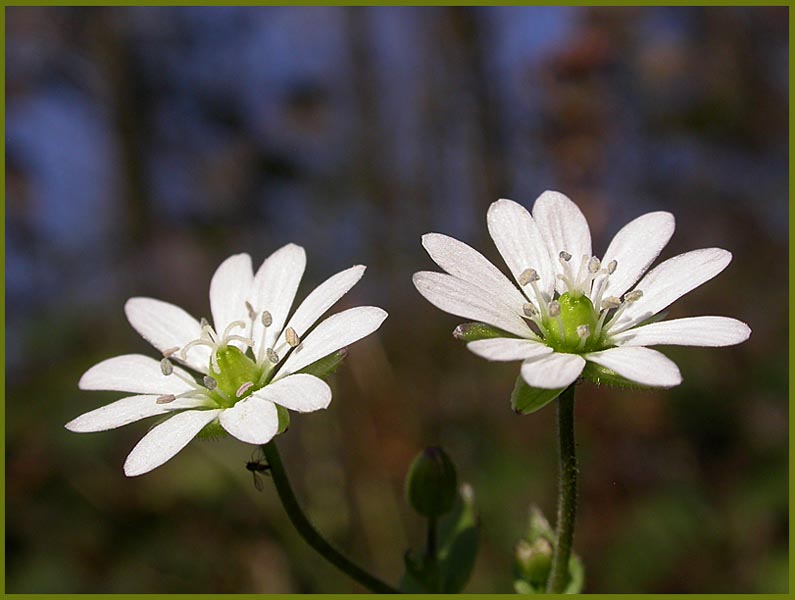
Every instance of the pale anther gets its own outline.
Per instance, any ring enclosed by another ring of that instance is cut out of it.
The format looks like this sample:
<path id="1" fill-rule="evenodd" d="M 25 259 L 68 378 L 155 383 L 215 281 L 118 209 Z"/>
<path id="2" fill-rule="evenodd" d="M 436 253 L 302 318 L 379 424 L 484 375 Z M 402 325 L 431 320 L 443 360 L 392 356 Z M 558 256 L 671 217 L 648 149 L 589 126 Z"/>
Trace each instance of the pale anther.
<path id="1" fill-rule="evenodd" d="M 533 304 L 528 302 L 523 304 L 523 312 L 525 316 L 530 317 L 534 317 L 538 312 Z"/>
<path id="2" fill-rule="evenodd" d="M 217 381 L 212 377 L 208 375 L 206 375 L 203 379 L 203 383 L 206 388 L 210 391 L 212 391 L 216 389 L 217 385 Z"/>
<path id="3" fill-rule="evenodd" d="M 203 317 L 200 320 L 200 327 L 203 329 L 209 326 L 209 323 L 207 319 Z"/>
<path id="4" fill-rule="evenodd" d="M 561 307 L 559 302 L 555 300 L 555 301 L 550 302 L 549 307 L 549 317 L 558 317 L 561 313 Z"/>
<path id="5" fill-rule="evenodd" d="M 608 296 L 602 300 L 601 308 L 604 310 L 608 310 L 618 308 L 621 303 L 620 299 L 614 296 Z"/>
<path id="6" fill-rule="evenodd" d="M 520 275 L 518 280 L 520 285 L 524 286 L 531 282 L 538 281 L 540 278 L 536 270 L 531 268 L 527 268 Z"/>
<path id="7" fill-rule="evenodd" d="M 285 331 L 285 339 L 288 345 L 294 348 L 300 343 L 299 337 L 295 331 L 292 327 L 288 327 Z"/>
<path id="8" fill-rule="evenodd" d="M 245 302 L 245 306 L 247 310 L 249 317 L 249 319 L 253 321 L 256 317 L 256 312 L 250 302 L 246 301 Z"/>
<path id="9" fill-rule="evenodd" d="M 279 362 L 279 357 L 277 353 L 271 348 L 266 349 L 266 354 L 268 359 L 271 363 L 275 364 Z"/>
<path id="10" fill-rule="evenodd" d="M 272 314 L 267 310 L 262 312 L 261 319 L 262 325 L 267 328 L 271 326 L 273 322 Z"/>
<path id="11" fill-rule="evenodd" d="M 594 256 L 589 259 L 588 264 L 588 269 L 590 273 L 595 274 L 598 272 L 601 266 L 601 262 L 598 258 Z"/>
<path id="12" fill-rule="evenodd" d="M 176 346 L 169 348 L 162 351 L 162 355 L 164 358 L 168 358 L 179 350 L 179 346 Z"/>
<path id="13" fill-rule="evenodd" d="M 235 396 L 239 398 L 243 396 L 246 392 L 249 389 L 254 385 L 253 382 L 248 381 L 250 382 L 245 382 L 239 386 L 239 387 L 236 391 Z"/>
<path id="14" fill-rule="evenodd" d="M 643 292 L 640 290 L 636 290 L 629 292 L 624 295 L 624 301 L 628 303 L 634 302 L 638 300 L 643 296 Z"/>
<path id="15" fill-rule="evenodd" d="M 572 258 L 571 254 L 565 251 L 561 251 L 559 254 L 559 258 L 567 262 Z"/>
<path id="16" fill-rule="evenodd" d="M 617 267 L 617 260 L 613 259 L 615 260 L 612 260 L 608 263 L 607 268 L 608 274 L 613 274 L 615 271 Z"/>
<path id="17" fill-rule="evenodd" d="M 168 358 L 163 358 L 160 363 L 160 368 L 163 375 L 166 376 L 171 375 L 173 371 L 173 365 Z"/>
<path id="18" fill-rule="evenodd" d="M 576 329 L 577 335 L 582 339 L 588 338 L 590 334 L 590 326 L 586 324 L 581 324 Z"/>
<path id="19" fill-rule="evenodd" d="M 157 398 L 156 403 L 157 404 L 166 404 L 175 401 L 176 397 L 176 396 L 172 394 L 167 394 L 169 395 L 163 395 Z"/>

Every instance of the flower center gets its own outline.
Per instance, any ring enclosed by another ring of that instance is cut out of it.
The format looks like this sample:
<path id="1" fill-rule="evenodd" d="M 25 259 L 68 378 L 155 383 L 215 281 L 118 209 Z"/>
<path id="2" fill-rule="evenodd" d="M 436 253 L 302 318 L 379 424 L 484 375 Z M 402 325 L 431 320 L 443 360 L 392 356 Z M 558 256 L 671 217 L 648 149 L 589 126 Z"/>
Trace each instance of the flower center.
<path id="1" fill-rule="evenodd" d="M 582 353 L 596 351 L 610 346 L 607 330 L 628 305 L 643 296 L 642 291 L 634 290 L 624 295 L 623 301 L 613 296 L 602 297 L 609 278 L 616 270 L 619 264 L 613 259 L 604 267 L 596 256 L 583 255 L 576 271 L 571 264 L 572 255 L 562 250 L 558 257 L 563 271 L 555 276 L 565 284 L 567 291 L 554 298 L 554 289 L 551 297 L 541 291 L 537 282 L 541 279 L 534 268 L 525 269 L 519 276 L 519 282 L 523 289 L 529 285 L 533 289 L 527 298 L 536 299 L 523 305 L 524 316 L 535 324 L 544 342 L 556 351 L 566 353 Z"/>
<path id="2" fill-rule="evenodd" d="M 598 345 L 598 337 L 590 335 L 596 332 L 598 316 L 590 299 L 585 295 L 576 296 L 567 291 L 556 300 L 551 302 L 549 308 L 549 316 L 545 323 L 547 331 L 546 342 L 556 350 L 560 352 L 588 352 L 594 350 Z"/>
<path id="3" fill-rule="evenodd" d="M 272 314 L 266 310 L 258 314 L 249 303 L 245 302 L 251 323 L 240 320 L 231 322 L 220 337 L 206 319 L 202 319 L 200 337 L 186 344 L 181 350 L 177 347 L 164 351 L 160 369 L 164 375 L 175 375 L 190 385 L 192 389 L 177 396 L 169 394 L 158 398 L 157 403 L 164 404 L 172 402 L 180 397 L 204 398 L 217 407 L 228 408 L 266 385 L 276 366 L 291 349 L 299 345 L 300 340 L 294 329 L 289 326 L 284 332 L 285 341 L 275 348 L 265 346 L 266 332 L 273 323 Z M 211 348 L 209 374 L 203 377 L 202 385 L 192 379 L 174 371 L 170 357 L 178 353 L 180 360 L 185 361 L 190 350 L 200 345 Z M 262 324 L 262 338 L 259 348 L 258 356 L 254 356 L 253 332 L 257 321 Z M 249 327 L 249 337 L 233 334 L 233 329 Z M 232 341 L 237 341 L 243 344 L 247 351 L 240 350 Z"/>
<path id="4" fill-rule="evenodd" d="M 255 362 L 235 346 L 226 346 L 218 349 L 215 353 L 215 363 L 219 369 L 212 373 L 218 387 L 214 390 L 223 402 L 218 403 L 222 405 L 231 401 L 230 406 L 251 394 L 256 389 L 262 370 Z"/>

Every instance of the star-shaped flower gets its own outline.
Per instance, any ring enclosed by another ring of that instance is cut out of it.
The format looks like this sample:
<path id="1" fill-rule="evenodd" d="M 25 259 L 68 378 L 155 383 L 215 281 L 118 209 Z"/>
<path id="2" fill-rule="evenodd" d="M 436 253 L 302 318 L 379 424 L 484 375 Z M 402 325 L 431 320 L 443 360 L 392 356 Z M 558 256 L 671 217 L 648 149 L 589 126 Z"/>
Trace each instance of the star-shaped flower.
<path id="1" fill-rule="evenodd" d="M 136 354 L 113 357 L 93 366 L 80 378 L 79 387 L 86 390 L 111 390 L 136 394 L 84 414 L 65 425 L 74 432 L 92 432 L 116 428 L 151 416 L 165 415 L 165 420 L 154 426 L 131 451 L 123 467 L 127 476 L 141 475 L 165 463 L 199 434 L 216 435 L 225 432 L 248 444 L 267 444 L 285 425 L 287 411 L 308 412 L 326 408 L 332 399 L 331 389 L 322 379 L 306 371 L 323 371 L 340 360 L 342 348 L 376 331 L 388 314 L 380 308 L 368 306 L 352 308 L 328 317 L 315 326 L 319 318 L 361 279 L 366 267 L 356 265 L 329 278 L 310 293 L 288 319 L 306 261 L 304 248 L 288 243 L 265 260 L 254 275 L 249 254 L 234 254 L 217 268 L 210 285 L 210 305 L 215 328 L 204 319 L 198 321 L 176 305 L 149 298 L 130 298 L 124 308 L 130 324 L 162 354 L 162 361 Z M 179 364 L 198 373 L 196 377 Z"/>
<path id="2" fill-rule="evenodd" d="M 647 346 L 662 345 L 724 346 L 740 343 L 750 336 L 749 326 L 733 318 L 705 316 L 659 321 L 660 313 L 680 297 L 719 274 L 732 261 L 730 252 L 717 248 L 699 249 L 675 256 L 646 272 L 674 233 L 674 216 L 667 212 L 652 212 L 634 219 L 616 234 L 601 260 L 592 254 L 590 229 L 580 209 L 563 194 L 547 191 L 538 198 L 531 213 L 514 201 L 502 199 L 491 204 L 487 216 L 488 230 L 518 287 L 480 253 L 464 243 L 436 232 L 423 236 L 423 245 L 431 257 L 446 273 L 418 272 L 412 280 L 420 293 L 435 306 L 451 314 L 480 322 L 461 326 L 455 331 L 473 353 L 493 361 L 522 361 L 521 376 L 528 387 L 519 412 L 531 412 L 546 404 L 581 376 L 600 382 L 669 388 L 682 382 L 679 370 L 671 360 Z"/>

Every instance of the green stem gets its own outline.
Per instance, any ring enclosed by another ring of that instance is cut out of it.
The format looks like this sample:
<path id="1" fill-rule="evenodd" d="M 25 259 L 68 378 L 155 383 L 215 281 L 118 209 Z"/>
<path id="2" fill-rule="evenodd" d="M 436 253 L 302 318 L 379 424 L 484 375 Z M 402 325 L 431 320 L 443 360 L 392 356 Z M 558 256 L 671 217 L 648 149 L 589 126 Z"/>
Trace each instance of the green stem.
<path id="1" fill-rule="evenodd" d="M 313 526 L 302 511 L 294 494 L 274 440 L 262 446 L 278 495 L 287 513 L 290 520 L 307 543 L 332 564 L 371 591 L 377 593 L 397 593 L 397 590 L 372 575 L 355 564 L 331 546 L 318 532 Z"/>
<path id="2" fill-rule="evenodd" d="M 569 579 L 569 564 L 572 548 L 576 511 L 577 473 L 576 452 L 574 438 L 574 399 L 576 382 L 561 394 L 558 400 L 558 423 L 560 474 L 559 492 L 556 531 L 556 542 L 553 552 L 552 565 L 547 586 L 547 593 L 562 593 L 567 586 Z"/>
<path id="3" fill-rule="evenodd" d="M 437 535 L 438 523 L 437 517 L 429 517 L 427 524 L 426 553 L 426 566 L 428 570 L 428 584 L 432 593 L 439 593 L 438 551 Z"/>

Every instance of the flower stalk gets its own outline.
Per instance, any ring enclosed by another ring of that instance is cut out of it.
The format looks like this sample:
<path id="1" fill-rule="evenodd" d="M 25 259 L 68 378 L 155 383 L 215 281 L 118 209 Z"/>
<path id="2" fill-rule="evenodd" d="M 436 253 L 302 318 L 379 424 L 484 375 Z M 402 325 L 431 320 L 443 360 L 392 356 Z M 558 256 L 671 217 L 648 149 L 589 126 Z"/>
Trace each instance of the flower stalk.
<path id="1" fill-rule="evenodd" d="M 576 383 L 569 386 L 558 398 L 558 426 L 560 475 L 556 530 L 551 569 L 547 585 L 547 593 L 563 593 L 569 581 L 569 565 L 572 549 L 576 512 L 577 476 L 577 466 L 574 436 L 574 400 Z"/>
<path id="2" fill-rule="evenodd" d="M 307 543 L 333 565 L 372 592 L 377 593 L 397 593 L 397 590 L 369 573 L 348 559 L 328 543 L 314 527 L 303 512 L 294 494 L 275 442 L 272 440 L 262 447 L 278 495 L 287 513 L 289 519 Z"/>

